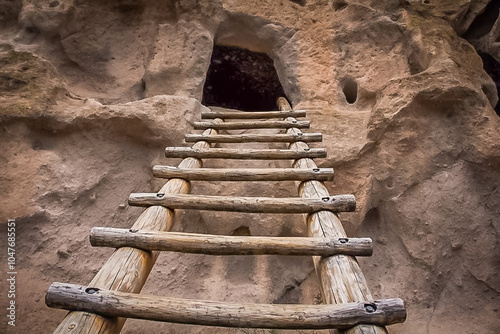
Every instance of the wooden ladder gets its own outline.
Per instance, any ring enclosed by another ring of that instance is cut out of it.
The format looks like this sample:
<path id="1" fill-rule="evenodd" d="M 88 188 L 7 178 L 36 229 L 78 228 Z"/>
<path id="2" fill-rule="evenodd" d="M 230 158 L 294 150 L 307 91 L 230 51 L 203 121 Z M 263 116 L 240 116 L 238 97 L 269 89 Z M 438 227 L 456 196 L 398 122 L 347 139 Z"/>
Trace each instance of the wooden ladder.
<path id="1" fill-rule="evenodd" d="M 46 295 L 46 304 L 51 307 L 65 309 L 70 311 L 53 333 L 119 333 L 128 318 L 212 326 L 279 329 L 330 329 L 335 333 L 388 333 L 384 326 L 405 321 L 406 315 L 404 303 L 400 298 L 374 300 L 355 256 L 369 256 L 372 252 L 372 243 L 370 238 L 348 238 L 336 213 L 340 211 L 354 211 L 356 201 L 352 195 L 330 196 L 323 182 L 333 179 L 333 168 L 318 168 L 312 159 L 326 156 L 326 150 L 309 148 L 307 142 L 321 141 L 321 133 L 302 133 L 300 129 L 309 127 L 309 121 L 297 121 L 295 117 L 305 117 L 305 111 L 293 111 L 285 98 L 278 98 L 279 111 L 259 112 L 202 112 L 202 118 L 213 120 L 195 123 L 195 129 L 204 129 L 204 133 L 185 135 L 186 142 L 196 142 L 191 148 L 166 148 L 166 156 L 184 158 L 178 167 L 158 166 L 153 167 L 153 176 L 169 179 L 158 193 L 130 194 L 129 204 L 147 207 L 130 229 L 93 228 L 89 236 L 93 246 L 115 247 L 115 251 L 90 283 L 86 286 L 53 282 Z M 290 255 L 311 255 L 320 279 L 324 305 L 264 304 L 244 304 L 162 297 L 139 294 L 161 250 L 167 251 L 221 255 L 252 255 L 267 254 Z M 188 209 L 270 213 L 307 213 L 308 237 L 278 237 L 224 236 L 169 232 L 174 225 L 174 209 Z M 299 198 L 238 197 L 189 195 L 191 180 L 230 181 L 268 181 L 299 180 Z M 247 159 L 294 159 L 293 168 L 232 169 L 201 168 L 202 160 L 208 158 Z M 212 143 L 244 143 L 249 142 L 290 142 L 288 149 L 243 149 L 211 148 Z M 259 129 L 264 128 L 284 128 L 286 133 L 273 135 L 265 134 L 222 135 L 217 132 L 223 129 Z M 283 119 L 278 121 L 255 121 L 273 118 Z M 238 119 L 247 121 L 223 122 L 228 119 Z"/>

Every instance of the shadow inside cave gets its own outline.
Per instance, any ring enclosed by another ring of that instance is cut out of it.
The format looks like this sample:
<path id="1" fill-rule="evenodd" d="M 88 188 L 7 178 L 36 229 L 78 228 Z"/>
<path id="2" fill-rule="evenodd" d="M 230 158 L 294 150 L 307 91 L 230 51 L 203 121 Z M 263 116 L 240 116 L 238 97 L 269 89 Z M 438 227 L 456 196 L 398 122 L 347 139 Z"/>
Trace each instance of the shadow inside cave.
<path id="1" fill-rule="evenodd" d="M 283 88 L 280 82 L 272 60 L 267 54 L 255 52 L 246 49 L 235 47 L 215 45 L 212 56 L 204 87 L 203 94 L 202 104 L 209 106 L 216 106 L 247 111 L 260 111 L 277 110 L 276 103 L 277 98 L 281 96 L 285 96 Z"/>

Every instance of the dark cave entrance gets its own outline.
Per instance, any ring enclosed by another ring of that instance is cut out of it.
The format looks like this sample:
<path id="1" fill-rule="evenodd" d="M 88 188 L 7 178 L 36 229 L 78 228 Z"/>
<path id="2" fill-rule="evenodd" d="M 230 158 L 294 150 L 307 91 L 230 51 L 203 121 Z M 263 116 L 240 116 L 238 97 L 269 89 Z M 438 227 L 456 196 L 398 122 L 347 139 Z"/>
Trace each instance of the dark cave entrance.
<path id="1" fill-rule="evenodd" d="M 249 50 L 236 47 L 223 46 L 215 45 L 212 56 L 203 91 L 203 95 L 202 104 L 209 106 L 216 106 L 241 110 L 246 111 L 256 111 L 277 110 L 276 101 L 278 97 L 285 96 L 272 60 L 267 54 L 263 53 L 253 52 Z"/>
<path id="2" fill-rule="evenodd" d="M 496 86 L 498 96 L 500 97 L 500 62 L 495 59 L 492 55 L 485 52 L 477 42 L 491 31 L 499 15 L 500 9 L 500 1 L 490 1 L 482 13 L 476 17 L 462 37 L 469 41 L 476 49 L 483 62 L 483 68 L 493 80 Z M 497 115 L 500 116 L 500 101 L 493 107 Z M 497 38 L 496 42 L 500 42 L 500 39 Z"/>
<path id="3" fill-rule="evenodd" d="M 483 59 L 483 68 L 493 80 L 496 86 L 498 96 L 500 97 L 500 63 L 497 61 L 491 55 L 482 52 L 478 52 L 479 56 Z M 497 115 L 500 116 L 500 100 L 494 108 Z"/>

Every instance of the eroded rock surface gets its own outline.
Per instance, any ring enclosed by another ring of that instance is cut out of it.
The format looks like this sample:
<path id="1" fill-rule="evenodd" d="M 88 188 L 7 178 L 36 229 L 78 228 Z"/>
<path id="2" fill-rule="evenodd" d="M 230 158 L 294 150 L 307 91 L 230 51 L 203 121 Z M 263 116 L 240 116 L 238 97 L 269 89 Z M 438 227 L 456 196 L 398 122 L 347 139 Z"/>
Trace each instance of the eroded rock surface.
<path id="1" fill-rule="evenodd" d="M 45 307 L 43 295 L 52 281 L 87 284 L 113 251 L 89 247 L 88 232 L 93 226 L 130 227 L 142 209 L 128 207 L 126 201 L 130 192 L 158 191 L 163 181 L 151 178 L 152 164 L 177 164 L 179 160 L 163 158 L 163 147 L 184 145 L 183 136 L 205 108 L 200 103 L 213 45 L 226 45 L 266 53 L 273 59 L 282 87 L 295 108 L 307 109 L 313 132 L 323 132 L 324 141 L 310 146 L 328 148 L 329 158 L 316 160 L 323 167 L 335 167 L 336 180 L 328 185 L 332 194 L 355 193 L 358 203 L 356 212 L 340 215 L 350 236 L 373 237 L 375 248 L 372 258 L 359 259 L 375 298 L 400 297 L 407 301 L 408 319 L 404 324 L 390 326 L 390 333 L 498 333 L 500 293 L 498 249 L 500 229 L 500 120 L 493 110 L 499 100 L 494 82 L 484 70 L 475 46 L 498 61 L 498 19 L 489 32 L 469 42 L 462 37 L 488 5 L 488 0 L 406 1 L 339 0 L 325 1 L 92 1 L 45 1 L 0 1 L 0 169 L 2 240 L 6 239 L 5 221 L 16 218 L 18 243 L 18 320 L 14 329 L 1 322 L 0 331 L 10 333 L 51 333 L 66 313 Z M 143 291 L 152 294 L 189 298 L 268 303 L 316 303 L 321 297 L 311 258 L 273 257 L 215 257 L 173 254 L 161 255 Z M 181 212 L 175 230 L 214 234 L 300 236 L 308 234 L 302 217 L 194 212 Z M 193 182 L 193 193 L 291 197 L 296 194 L 296 184 L 229 183 L 223 187 L 213 183 Z M 128 320 L 123 333 L 276 333 L 280 331 L 207 328 Z M 246 166 L 290 166 L 288 162 L 248 162 Z M 206 161 L 205 166 L 222 166 L 220 161 Z"/>

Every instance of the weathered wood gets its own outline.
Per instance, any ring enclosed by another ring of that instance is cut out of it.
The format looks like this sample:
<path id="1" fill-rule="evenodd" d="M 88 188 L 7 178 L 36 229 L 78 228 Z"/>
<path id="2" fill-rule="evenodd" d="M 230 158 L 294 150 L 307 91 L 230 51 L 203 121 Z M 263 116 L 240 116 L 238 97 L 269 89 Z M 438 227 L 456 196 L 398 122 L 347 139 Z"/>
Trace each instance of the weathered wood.
<path id="1" fill-rule="evenodd" d="M 302 198 L 298 197 L 286 198 L 254 197 L 209 196 L 203 195 L 168 194 L 154 193 L 132 193 L 129 197 L 129 205 L 138 206 L 152 206 L 159 205 L 167 207 L 170 209 L 186 209 L 239 212 L 256 213 L 311 213 L 324 210 L 336 212 L 351 212 L 355 210 L 355 199 L 353 195 L 326 196 L 321 198 Z"/>
<path id="2" fill-rule="evenodd" d="M 327 153 L 325 149 L 320 148 L 312 149 L 291 150 L 281 149 L 239 149 L 217 148 L 202 149 L 196 148 L 172 147 L 167 147 L 165 150 L 165 156 L 168 158 L 184 158 L 191 157 L 199 159 L 215 158 L 230 159 L 246 159 L 267 160 L 288 159 L 311 158 L 325 158 Z"/>
<path id="3" fill-rule="evenodd" d="M 344 300 L 355 299 L 360 301 L 371 300 L 371 294 L 367 286 L 363 275 L 355 258 L 351 256 L 341 255 L 335 255 L 323 260 L 319 257 L 315 257 L 315 265 L 321 277 L 324 299 L 329 303 L 338 302 L 343 303 Z M 144 251 L 134 248 L 122 247 L 115 252 L 91 283 L 94 286 L 104 285 L 104 289 L 115 289 L 121 291 L 139 292 L 147 277 L 158 254 L 157 251 Z M 105 317 L 91 313 L 76 311 L 69 313 L 56 331 L 56 333 L 110 333 L 119 333 L 125 319 Z M 149 230 L 169 230 L 173 223 L 173 212 L 162 207 L 156 206 L 146 209 L 132 229 Z M 310 234 L 324 236 L 345 234 L 337 216 L 329 211 L 321 211 L 317 213 L 309 215 L 308 222 Z M 382 325 L 373 325 L 362 319 L 358 319 L 360 324 L 346 331 L 350 334 L 387 333 Z M 313 181 L 303 182 L 300 188 L 300 195 L 311 199 L 322 194 L 321 182 Z M 189 182 L 177 179 L 172 179 L 160 191 L 173 192 L 185 192 L 185 188 L 189 189 Z M 182 163 L 185 168 L 200 167 L 202 161 L 192 158 L 186 158 Z M 301 164 L 310 168 L 316 167 L 313 161 L 307 158 L 300 158 L 293 165 L 300 168 Z M 292 136 L 300 136 L 300 132 L 296 126 L 286 131 Z M 208 142 L 197 143 L 194 147 L 208 148 Z M 296 143 L 298 148 L 307 148 L 303 140 Z M 208 132 L 201 137 L 213 137 Z M 89 312 L 96 312 L 95 308 L 91 307 Z"/>
<path id="4" fill-rule="evenodd" d="M 212 168 L 184 169 L 171 166 L 157 165 L 153 167 L 153 176 L 163 178 L 182 178 L 186 180 L 207 181 L 274 181 L 293 180 L 297 181 L 312 180 L 317 180 L 328 181 L 333 180 L 334 172 L 332 168 L 297 169 L 291 168 L 270 168 L 250 169 Z"/>
<path id="5" fill-rule="evenodd" d="M 140 292 L 160 252 L 151 252 L 133 248 L 124 247 L 116 250 L 107 261 L 90 283 L 94 287 L 119 291 L 136 293 Z M 80 312 L 69 312 L 53 333 L 60 334 L 118 334 L 125 323 L 126 318 L 106 318 L 92 313 Z M 174 212 L 162 206 L 155 206 L 145 209 L 133 225 L 132 229 L 147 230 L 168 231 L 172 229 L 174 222 Z M 188 193 L 190 189 L 189 182 L 181 179 L 171 179 L 161 188 L 160 193 Z M 200 168 L 202 164 L 201 160 L 190 158 L 186 158 L 179 164 L 179 168 Z M 205 142 L 197 142 L 193 147 L 198 149 L 211 147 Z M 216 130 L 206 130 L 205 135 L 215 134 Z"/>
<path id="6" fill-rule="evenodd" d="M 258 328 L 295 329 L 317 329 L 338 328 L 345 329 L 361 323 L 369 323 L 383 325 L 398 323 L 404 321 L 406 313 L 403 301 L 399 298 L 335 305 L 251 304 L 228 303 L 211 301 L 149 296 L 101 289 L 91 286 L 81 286 L 72 284 L 52 283 L 47 293 L 45 301 L 48 306 L 58 308 L 91 312 L 97 313 L 107 317 L 122 317 L 169 322 L 210 326 Z"/>
<path id="7" fill-rule="evenodd" d="M 363 273 L 355 257 L 343 255 L 335 255 L 327 258 L 314 257 L 315 267 L 320 278 L 324 303 L 333 304 L 340 304 L 374 299 L 368 287 Z M 321 211 L 308 216 L 307 220 L 309 236 L 314 237 L 340 238 L 347 237 L 347 235 L 338 216 L 332 212 L 326 211 Z M 311 181 L 307 182 L 302 182 L 299 187 L 299 194 L 305 198 L 317 198 L 329 195 L 328 190 L 322 182 L 318 181 Z M 380 334 L 387 333 L 386 329 L 382 326 L 366 325 L 363 324 L 352 328 L 346 331 L 345 334 Z M 297 159 L 293 165 L 296 168 L 315 168 L 317 167 L 313 160 L 309 159 Z M 285 98 L 278 98 L 278 106 L 280 110 L 289 111 L 291 108 Z M 290 144 L 291 149 L 304 149 L 308 147 L 306 143 L 300 142 Z M 296 128 L 287 129 L 287 133 L 298 133 L 301 131 Z"/>
<path id="8" fill-rule="evenodd" d="M 297 141 L 310 142 L 322 142 L 322 133 L 300 133 L 298 134 L 246 134 L 224 135 L 213 135 L 191 134 L 185 134 L 185 141 L 187 142 L 206 141 L 212 143 L 237 143 L 260 142 L 293 142 Z"/>
<path id="9" fill-rule="evenodd" d="M 152 251 L 166 251 L 215 255 L 291 255 L 330 256 L 336 254 L 344 254 L 360 256 L 372 256 L 372 240 L 368 238 L 347 238 L 335 239 L 300 237 L 272 237 L 250 236 L 226 236 L 203 234 L 172 232 L 142 231 L 127 229 L 96 227 L 90 231 L 90 242 L 93 247 L 132 247 Z"/>
<path id="10" fill-rule="evenodd" d="M 254 119 L 275 118 L 298 117 L 306 117 L 306 110 L 295 110 L 290 112 L 274 111 L 253 112 L 235 111 L 221 111 L 201 112 L 201 119 L 213 119 L 217 118 L 224 119 Z"/>
<path id="11" fill-rule="evenodd" d="M 264 129 L 275 128 L 284 129 L 293 127 L 300 128 L 310 128 L 310 121 L 300 121 L 294 120 L 292 121 L 257 121 L 235 122 L 230 122 L 220 123 L 207 121 L 203 122 L 194 122 L 193 127 L 197 130 L 212 129 L 221 130 L 244 129 Z"/>

